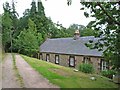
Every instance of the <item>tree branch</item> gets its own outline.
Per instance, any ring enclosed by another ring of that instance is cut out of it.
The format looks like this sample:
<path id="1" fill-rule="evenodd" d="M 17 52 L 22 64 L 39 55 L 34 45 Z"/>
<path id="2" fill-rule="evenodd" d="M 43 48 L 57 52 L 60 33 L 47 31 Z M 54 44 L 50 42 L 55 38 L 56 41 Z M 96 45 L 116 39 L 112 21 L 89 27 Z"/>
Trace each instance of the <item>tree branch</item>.
<path id="1" fill-rule="evenodd" d="M 113 20 L 113 22 L 114 22 L 119 25 L 120 25 L 120 22 L 118 22 L 114 19 L 113 19 L 114 18 L 110 16 L 105 10 L 99 2 L 97 2 L 97 4 L 104 12 L 111 20 Z"/>

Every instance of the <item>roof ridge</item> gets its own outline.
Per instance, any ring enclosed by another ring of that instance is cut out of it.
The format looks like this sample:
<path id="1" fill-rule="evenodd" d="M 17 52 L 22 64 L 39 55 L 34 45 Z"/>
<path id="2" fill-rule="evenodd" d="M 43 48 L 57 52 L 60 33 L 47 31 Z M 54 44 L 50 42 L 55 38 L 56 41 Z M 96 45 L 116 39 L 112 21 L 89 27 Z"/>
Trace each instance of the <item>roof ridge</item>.
<path id="1" fill-rule="evenodd" d="M 67 38 L 63 37 L 65 38 L 50 38 L 47 40 L 52 39 L 50 40 L 55 39 L 72 39 L 74 37 L 65 37 Z M 85 36 L 83 37 L 79 37 L 82 38 L 87 38 L 91 37 L 96 38 L 93 36 Z"/>

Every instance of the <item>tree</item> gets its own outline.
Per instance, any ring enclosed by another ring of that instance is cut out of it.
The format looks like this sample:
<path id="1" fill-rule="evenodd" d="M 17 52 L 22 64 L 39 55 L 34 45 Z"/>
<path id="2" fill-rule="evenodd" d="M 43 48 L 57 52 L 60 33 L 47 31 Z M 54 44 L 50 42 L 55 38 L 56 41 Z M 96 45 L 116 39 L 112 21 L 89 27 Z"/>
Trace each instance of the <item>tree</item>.
<path id="1" fill-rule="evenodd" d="M 2 32 L 2 38 L 3 36 L 2 41 L 3 44 L 2 44 L 4 48 L 5 51 L 10 51 L 11 50 L 12 51 L 13 50 L 12 46 L 13 42 L 12 44 L 12 39 L 16 37 L 17 35 L 18 23 L 17 25 L 18 20 L 17 17 L 18 15 L 16 11 L 14 2 L 12 2 L 12 7 L 10 6 L 8 2 L 7 1 L 4 5 L 3 3 L 4 14 L 3 12 L 2 19 L 2 27 L 3 25 Z"/>
<path id="2" fill-rule="evenodd" d="M 3 48 L 2 43 L 2 30 L 1 32 L 2 28 L 2 15 L 0 13 L 0 50 L 4 49 Z"/>
<path id="3" fill-rule="evenodd" d="M 104 56 L 106 60 L 111 61 L 112 65 L 114 65 L 114 66 L 120 73 L 120 59 L 119 61 L 120 55 L 120 17 L 119 19 L 120 11 L 120 2 L 84 2 L 87 0 L 83 0 L 85 1 L 80 3 L 83 5 L 83 8 L 80 9 L 83 10 L 86 8 L 91 10 L 91 14 L 90 15 L 87 11 L 83 13 L 86 17 L 90 17 L 91 16 L 96 18 L 96 20 L 95 21 L 91 21 L 88 26 L 89 27 L 91 27 L 96 32 L 95 37 L 100 37 L 100 38 L 97 43 L 92 44 L 94 49 L 96 48 L 97 49 L 100 51 L 103 51 L 103 56 Z M 68 0 L 68 2 L 69 2 L 73 1 L 72 0 Z M 68 3 L 68 4 L 69 6 L 70 4 Z"/>
<path id="4" fill-rule="evenodd" d="M 42 4 L 42 2 L 37 2 L 38 6 L 37 8 L 36 6 L 36 2 L 33 0 L 31 4 L 31 9 L 29 10 L 28 8 L 24 13 L 24 15 L 21 19 L 20 23 L 21 25 L 19 26 L 23 26 L 19 28 L 24 28 L 22 27 L 27 28 L 28 26 L 27 27 L 28 23 L 26 26 L 26 21 L 30 18 L 36 25 L 37 32 L 41 33 L 44 40 L 45 40 L 46 37 L 49 33 L 49 28 L 50 30 L 48 23 L 49 25 L 48 21 L 49 21 L 47 17 L 45 15 L 44 8 Z"/>
<path id="5" fill-rule="evenodd" d="M 38 1 L 37 5 L 38 3 L 38 11 L 37 11 L 39 15 L 44 16 L 45 16 L 44 7 L 41 1 Z"/>
<path id="6" fill-rule="evenodd" d="M 18 38 L 14 40 L 15 45 L 13 46 L 16 48 L 17 48 L 19 53 L 25 54 L 31 56 L 35 54 L 35 53 L 39 51 L 39 46 L 42 41 L 42 38 L 40 33 L 37 33 L 36 27 L 34 23 L 30 18 L 28 21 L 28 29 L 27 30 L 25 29 L 22 31 L 21 31 L 19 36 L 16 37 Z"/>
<path id="7" fill-rule="evenodd" d="M 103 56 L 104 54 L 105 59 L 111 61 L 115 68 L 119 71 L 120 65 L 120 60 L 119 62 L 120 54 L 120 46 L 119 48 L 120 44 L 120 17 L 119 19 L 120 11 L 119 7 L 120 3 L 118 2 L 107 2 L 109 3 L 101 2 L 103 3 L 98 2 L 90 3 L 85 2 L 81 4 L 83 5 L 87 8 L 90 8 L 91 10 L 92 15 L 91 16 L 96 18 L 96 20 L 91 22 L 89 26 L 93 28 L 94 30 L 98 30 L 95 32 L 101 31 L 95 35 L 97 36 L 95 37 L 101 37 L 101 39 L 99 39 L 97 43 L 94 44 L 94 48 L 96 48 L 100 51 L 103 51 Z M 89 15 L 86 11 L 85 13 L 86 17 L 89 17 Z M 105 48 L 107 49 L 104 49 Z"/>
<path id="8" fill-rule="evenodd" d="M 31 19 L 33 20 L 34 19 L 37 12 L 36 11 L 36 2 L 33 0 L 31 4 L 30 15 Z"/>
<path id="9" fill-rule="evenodd" d="M 89 28 L 85 28 L 84 30 L 80 30 L 80 36 L 94 36 L 95 35 L 95 31 Z"/>
<path id="10" fill-rule="evenodd" d="M 18 32 L 18 16 L 19 16 L 16 10 L 14 0 L 12 0 L 12 7 L 10 12 L 12 21 L 12 27 L 13 33 L 12 37 L 14 38 L 18 35 L 17 30 Z"/>
<path id="11" fill-rule="evenodd" d="M 11 44 L 11 39 L 10 35 L 11 37 L 12 27 L 12 21 L 10 13 L 11 7 L 10 9 L 9 3 L 6 2 L 4 6 L 3 5 L 4 13 L 2 16 L 2 23 L 1 21 L 2 25 L 2 45 L 6 53 L 10 48 L 11 46 L 10 42 Z"/>
<path id="12" fill-rule="evenodd" d="M 80 31 L 80 35 L 81 37 L 84 36 L 94 36 L 95 32 L 94 30 L 88 27 L 82 26 L 84 25 L 73 24 L 69 26 L 68 31 L 68 32 L 70 35 L 72 37 L 75 31 L 75 30 L 79 30 Z"/>

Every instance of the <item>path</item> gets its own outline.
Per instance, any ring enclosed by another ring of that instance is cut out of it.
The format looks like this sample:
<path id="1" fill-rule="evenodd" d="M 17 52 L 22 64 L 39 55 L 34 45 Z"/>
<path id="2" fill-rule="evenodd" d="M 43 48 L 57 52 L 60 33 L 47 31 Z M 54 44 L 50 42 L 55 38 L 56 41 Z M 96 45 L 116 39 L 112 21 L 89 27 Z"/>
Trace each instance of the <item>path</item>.
<path id="1" fill-rule="evenodd" d="M 53 85 L 50 83 L 49 82 L 47 79 L 43 78 L 43 76 L 41 75 L 36 71 L 32 68 L 31 67 L 24 59 L 23 61 L 23 58 L 19 55 L 14 56 L 16 57 L 16 64 L 20 74 L 23 79 L 24 84 L 25 88 L 59 88 L 57 86 Z"/>
<path id="2" fill-rule="evenodd" d="M 13 66 L 12 55 L 11 54 L 7 54 L 5 58 L 3 59 L 5 60 L 2 65 L 2 88 L 20 88 L 20 86 L 18 82 L 17 83 L 17 79 L 15 75 L 15 70 L 14 72 Z"/>

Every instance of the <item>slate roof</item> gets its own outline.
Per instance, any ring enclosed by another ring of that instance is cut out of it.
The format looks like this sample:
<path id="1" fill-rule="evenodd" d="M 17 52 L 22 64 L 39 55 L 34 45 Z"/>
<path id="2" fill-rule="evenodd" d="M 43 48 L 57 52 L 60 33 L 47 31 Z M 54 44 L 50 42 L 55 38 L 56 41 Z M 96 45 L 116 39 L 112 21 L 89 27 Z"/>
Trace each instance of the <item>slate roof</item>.
<path id="1" fill-rule="evenodd" d="M 80 37 L 79 39 L 75 40 L 72 38 L 74 37 L 70 38 L 61 38 L 51 39 L 47 39 L 40 47 L 40 52 L 48 52 L 53 53 L 68 54 L 80 55 L 93 56 L 102 56 L 102 52 L 100 52 L 95 49 L 90 49 L 83 44 L 87 43 L 89 40 L 93 40 L 94 42 L 98 40 L 98 38 L 94 38 L 93 36 L 88 36 L 86 37 Z"/>

